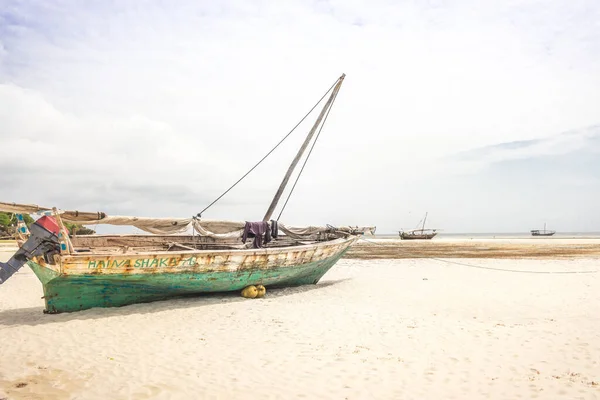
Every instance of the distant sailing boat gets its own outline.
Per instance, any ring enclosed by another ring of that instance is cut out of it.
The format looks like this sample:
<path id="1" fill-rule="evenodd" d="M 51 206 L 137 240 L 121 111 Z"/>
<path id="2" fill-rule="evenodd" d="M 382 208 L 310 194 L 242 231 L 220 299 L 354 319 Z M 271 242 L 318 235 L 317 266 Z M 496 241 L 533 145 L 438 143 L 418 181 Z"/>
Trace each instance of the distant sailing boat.
<path id="1" fill-rule="evenodd" d="M 400 238 L 403 240 L 408 240 L 423 239 L 427 240 L 432 238 L 437 235 L 437 229 L 425 229 L 425 224 L 427 217 L 428 213 L 426 213 L 421 228 L 405 231 L 399 231 Z"/>
<path id="2" fill-rule="evenodd" d="M 544 223 L 544 227 L 543 231 L 537 230 L 531 230 L 531 235 L 534 236 L 553 236 L 556 232 L 557 231 L 550 230 L 546 230 L 546 223 Z"/>

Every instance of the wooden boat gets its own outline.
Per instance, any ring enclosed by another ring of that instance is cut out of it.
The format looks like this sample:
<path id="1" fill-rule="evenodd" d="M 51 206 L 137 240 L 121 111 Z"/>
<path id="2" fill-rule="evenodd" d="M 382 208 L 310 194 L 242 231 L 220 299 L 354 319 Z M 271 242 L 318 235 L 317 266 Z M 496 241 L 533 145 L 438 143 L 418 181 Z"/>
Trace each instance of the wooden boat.
<path id="1" fill-rule="evenodd" d="M 414 229 L 416 230 L 401 231 L 400 236 L 402 240 L 414 240 L 419 239 L 426 240 L 431 239 L 437 235 L 437 231 L 434 229 Z"/>
<path id="2" fill-rule="evenodd" d="M 402 240 L 416 240 L 418 239 L 423 240 L 427 240 L 431 239 L 437 235 L 437 229 L 425 229 L 425 224 L 427 217 L 427 213 L 426 213 L 421 227 L 416 229 L 404 231 L 403 230 L 399 231 L 399 235 Z"/>
<path id="3" fill-rule="evenodd" d="M 323 276 L 365 232 L 374 231 L 374 227 L 339 227 L 325 226 L 291 227 L 270 218 L 292 172 L 336 96 L 344 79 L 344 74 L 329 91 L 331 95 L 288 170 L 263 220 L 256 223 L 268 229 L 264 233 L 255 234 L 252 243 L 243 243 L 247 235 L 252 239 L 252 231 L 248 232 L 248 223 L 244 221 L 223 221 L 202 219 L 200 214 L 190 218 L 149 218 L 110 216 L 105 213 L 69 211 L 23 204 L 0 203 L 0 210 L 16 213 L 19 219 L 17 232 L 20 248 L 7 263 L 0 263 L 0 285 L 26 263 L 42 282 L 46 313 L 70 312 L 97 307 L 111 307 L 167 299 L 178 295 L 235 291 L 257 285 L 269 288 L 316 284 Z M 151 234 L 135 235 L 91 235 L 70 237 L 64 223 L 87 225 L 105 224 L 134 226 Z M 22 214 L 42 215 L 29 229 L 23 222 Z M 273 234 L 273 240 L 261 247 L 258 238 L 268 239 L 267 231 Z M 181 234 L 191 228 L 191 234 Z"/>
<path id="4" fill-rule="evenodd" d="M 557 231 L 550 230 L 546 230 L 546 223 L 544 223 L 544 229 L 542 230 L 531 230 L 531 235 L 534 236 L 544 236 L 548 237 L 549 236 L 553 236 L 556 232 Z"/>

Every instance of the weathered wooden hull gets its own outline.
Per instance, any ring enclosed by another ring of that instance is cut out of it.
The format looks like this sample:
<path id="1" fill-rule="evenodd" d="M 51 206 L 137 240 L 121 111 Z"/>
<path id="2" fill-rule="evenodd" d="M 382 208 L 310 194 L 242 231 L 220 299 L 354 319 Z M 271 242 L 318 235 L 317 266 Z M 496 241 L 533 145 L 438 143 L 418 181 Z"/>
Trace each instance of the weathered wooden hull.
<path id="1" fill-rule="evenodd" d="M 60 263 L 55 265 L 46 264 L 43 259 L 34 259 L 28 263 L 42 283 L 47 313 L 71 312 L 97 307 L 117 307 L 131 304 L 161 300 L 183 295 L 235 291 L 250 285 L 261 284 L 268 288 L 316 284 L 322 277 L 343 255 L 358 238 L 351 237 L 311 245 L 253 250 L 226 250 L 148 253 L 112 255 L 76 255 L 63 257 Z"/>
<path id="2" fill-rule="evenodd" d="M 532 236 L 538 236 L 547 237 L 552 236 L 556 233 L 554 232 L 549 232 L 545 233 L 532 233 Z"/>

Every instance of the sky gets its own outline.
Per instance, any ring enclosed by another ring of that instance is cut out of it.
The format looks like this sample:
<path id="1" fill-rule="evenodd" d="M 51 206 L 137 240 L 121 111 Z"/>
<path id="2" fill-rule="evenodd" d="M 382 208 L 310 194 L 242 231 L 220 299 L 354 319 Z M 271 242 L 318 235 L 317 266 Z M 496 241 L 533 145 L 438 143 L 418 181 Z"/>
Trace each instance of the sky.
<path id="1" fill-rule="evenodd" d="M 380 234 L 414 228 L 428 211 L 428 226 L 448 232 L 526 232 L 543 226 L 565 232 L 600 231 L 600 4 L 595 0 L 412 0 L 219 1 L 24 1 L 0 0 L 0 200 L 122 215 L 187 217 L 200 212 L 265 155 L 304 115 L 343 72 L 347 75 L 321 136 L 280 220 L 291 225 L 375 225 Z M 261 220 L 288 166 L 317 116 L 315 111 L 273 155 L 202 216 L 210 219 Z"/>

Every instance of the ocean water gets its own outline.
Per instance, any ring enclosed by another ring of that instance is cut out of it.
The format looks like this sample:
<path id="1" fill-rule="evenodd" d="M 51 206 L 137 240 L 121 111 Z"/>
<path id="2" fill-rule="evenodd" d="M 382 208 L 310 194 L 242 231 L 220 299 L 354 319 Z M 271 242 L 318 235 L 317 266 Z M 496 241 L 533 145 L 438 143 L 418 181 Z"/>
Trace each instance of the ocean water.
<path id="1" fill-rule="evenodd" d="M 442 238 L 451 239 L 525 239 L 532 238 L 555 239 L 600 239 L 600 232 L 558 232 L 554 235 L 549 237 L 533 237 L 530 232 L 500 233 L 448 233 L 440 232 L 434 239 Z M 385 233 L 379 234 L 375 233 L 374 237 L 384 239 L 395 239 L 399 238 L 399 233 Z"/>

